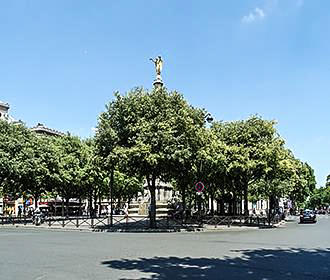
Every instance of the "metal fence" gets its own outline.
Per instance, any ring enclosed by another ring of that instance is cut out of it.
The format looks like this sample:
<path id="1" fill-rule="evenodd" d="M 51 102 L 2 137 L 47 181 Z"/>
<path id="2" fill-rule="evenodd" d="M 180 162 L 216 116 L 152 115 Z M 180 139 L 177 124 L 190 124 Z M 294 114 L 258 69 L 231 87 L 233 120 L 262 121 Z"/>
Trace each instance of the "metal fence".
<path id="1" fill-rule="evenodd" d="M 42 218 L 38 221 L 31 217 L 24 216 L 20 217 L 0 217 L 0 225 L 40 225 L 44 227 L 54 227 L 89 228 L 102 230 L 131 229 L 150 229 L 149 216 L 145 215 L 113 215 L 112 218 L 109 216 L 92 217 L 88 216 L 64 217 L 48 217 Z M 172 216 L 156 216 L 157 228 L 166 229 L 178 229 L 183 228 L 187 229 L 191 228 L 201 228 L 205 226 L 214 226 L 215 229 L 219 226 L 224 225 L 228 227 L 233 226 L 261 226 L 270 225 L 280 222 L 279 218 L 275 216 L 270 220 L 264 216 L 209 216 L 184 218 Z"/>
<path id="2" fill-rule="evenodd" d="M 140 227 L 149 228 L 149 217 L 140 215 L 135 216 L 117 215 L 113 215 L 112 222 L 110 216 L 91 217 L 89 216 L 62 217 L 49 217 L 41 218 L 39 222 L 32 217 L 23 216 L 19 217 L 0 216 L 0 225 L 39 225 L 51 227 L 58 227 L 91 228 L 108 228 L 112 227 L 121 228 L 136 227 Z"/>
<path id="3" fill-rule="evenodd" d="M 229 227 L 233 225 L 242 226 L 260 226 L 271 225 L 280 221 L 274 217 L 270 221 L 267 217 L 263 216 L 212 216 L 204 219 L 204 223 L 208 225 L 213 225 L 216 229 L 216 227 L 221 225 L 225 225 Z"/>

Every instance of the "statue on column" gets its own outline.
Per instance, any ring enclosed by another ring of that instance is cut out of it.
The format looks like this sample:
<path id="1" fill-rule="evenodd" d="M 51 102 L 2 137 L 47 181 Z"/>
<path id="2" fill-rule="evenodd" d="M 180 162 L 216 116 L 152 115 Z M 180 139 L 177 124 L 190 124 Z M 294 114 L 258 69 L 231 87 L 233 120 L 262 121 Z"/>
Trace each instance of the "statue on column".
<path id="1" fill-rule="evenodd" d="M 163 60 L 162 60 L 161 56 L 158 56 L 158 57 L 154 59 L 152 58 L 149 59 L 155 64 L 156 76 L 156 78 L 153 84 L 154 84 L 155 87 L 162 86 L 163 84 L 162 78 L 161 75 L 162 68 L 163 64 Z"/>
<path id="2" fill-rule="evenodd" d="M 158 56 L 156 59 L 150 58 L 151 61 L 154 62 L 155 66 L 155 68 L 157 76 L 160 76 L 161 74 L 162 69 L 163 61 L 161 57 L 162 56 Z"/>

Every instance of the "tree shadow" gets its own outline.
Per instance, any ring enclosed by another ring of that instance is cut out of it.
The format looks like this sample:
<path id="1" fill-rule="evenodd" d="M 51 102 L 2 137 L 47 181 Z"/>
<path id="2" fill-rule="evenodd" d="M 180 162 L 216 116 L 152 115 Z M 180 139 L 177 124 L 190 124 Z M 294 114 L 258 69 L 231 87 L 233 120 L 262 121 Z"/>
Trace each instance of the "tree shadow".
<path id="1" fill-rule="evenodd" d="M 246 280 L 251 279 L 269 280 L 278 279 L 330 279 L 330 248 L 322 249 L 315 249 L 311 250 L 290 248 L 291 249 L 268 249 L 246 250 L 232 250 L 231 253 L 239 255 L 235 257 L 214 258 L 168 257 L 160 257 L 103 261 L 102 264 L 112 269 L 124 271 L 135 277 L 121 278 L 121 280 L 144 279 L 152 279 L 156 280 L 171 279 L 205 279 L 209 280 L 216 279 L 242 279 Z"/>
<path id="2" fill-rule="evenodd" d="M 96 230 L 112 232 L 114 231 L 131 232 L 146 232 L 151 229 L 150 226 L 149 218 L 143 218 L 139 220 L 135 217 L 133 218 L 129 216 L 127 222 L 125 216 L 117 217 L 117 219 L 114 219 L 114 222 L 112 226 L 102 224 L 94 226 L 95 231 Z M 175 231 L 187 230 L 188 231 L 198 231 L 202 229 L 202 226 L 196 223 L 183 223 L 183 221 L 178 220 L 168 219 L 165 217 L 157 217 L 157 227 L 150 232 L 155 232 L 160 231 L 160 232 L 168 230 Z"/>

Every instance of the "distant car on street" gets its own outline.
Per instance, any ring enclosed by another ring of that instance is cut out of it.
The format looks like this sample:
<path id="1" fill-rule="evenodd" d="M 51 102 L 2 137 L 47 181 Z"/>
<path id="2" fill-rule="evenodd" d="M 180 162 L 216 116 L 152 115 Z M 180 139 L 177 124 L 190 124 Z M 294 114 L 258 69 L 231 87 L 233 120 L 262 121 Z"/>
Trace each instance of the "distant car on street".
<path id="1" fill-rule="evenodd" d="M 309 209 L 305 210 L 300 214 L 300 223 L 310 222 L 312 223 L 316 223 L 316 214 L 311 210 L 307 210 Z"/>

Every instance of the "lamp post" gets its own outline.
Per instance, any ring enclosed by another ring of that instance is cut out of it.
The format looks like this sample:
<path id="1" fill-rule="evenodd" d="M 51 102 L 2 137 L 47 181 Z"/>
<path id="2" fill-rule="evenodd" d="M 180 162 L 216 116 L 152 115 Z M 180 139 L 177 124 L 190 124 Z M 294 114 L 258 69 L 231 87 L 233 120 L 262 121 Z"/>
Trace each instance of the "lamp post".
<path id="1" fill-rule="evenodd" d="M 197 197 L 198 215 L 198 219 L 201 223 L 202 218 L 201 220 L 202 200 L 202 191 L 204 190 L 204 186 L 203 184 L 203 188 L 200 190 L 197 189 L 197 185 L 201 183 L 202 182 L 198 182 L 196 186 L 197 194 L 196 192 Z M 213 122 L 214 119 L 213 119 L 212 115 L 208 112 L 204 115 L 204 119 L 209 123 Z M 201 159 L 200 163 L 200 167 L 198 171 L 198 176 L 199 180 L 203 179 L 202 178 L 203 161 Z"/>
<path id="2" fill-rule="evenodd" d="M 110 183 L 109 181 L 110 189 L 110 225 L 112 228 L 113 224 L 113 188 L 114 172 L 114 166 L 112 166 L 110 177 Z"/>
<path id="3" fill-rule="evenodd" d="M 200 223 L 201 219 L 201 206 L 202 198 L 202 194 L 201 192 L 197 192 L 196 195 L 197 195 L 197 199 L 198 215 L 198 220 Z"/>

